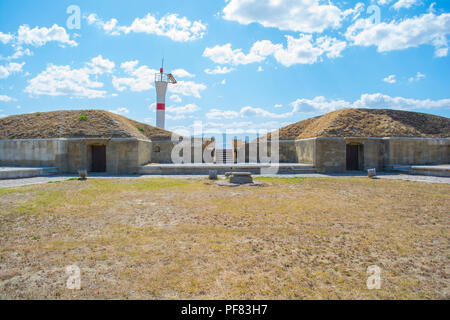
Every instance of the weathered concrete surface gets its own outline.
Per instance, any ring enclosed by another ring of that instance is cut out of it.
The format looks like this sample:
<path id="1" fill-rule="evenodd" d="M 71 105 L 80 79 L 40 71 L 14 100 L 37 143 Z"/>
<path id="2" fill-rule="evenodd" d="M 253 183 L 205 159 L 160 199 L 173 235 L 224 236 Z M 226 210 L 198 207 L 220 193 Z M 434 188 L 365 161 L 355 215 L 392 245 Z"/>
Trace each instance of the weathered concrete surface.
<path id="1" fill-rule="evenodd" d="M 229 178 L 229 182 L 231 183 L 238 184 L 246 184 L 253 183 L 253 178 L 252 180 L 251 172 L 232 172 Z"/>
<path id="2" fill-rule="evenodd" d="M 345 138 L 339 137 L 316 137 L 318 138 L 303 139 L 295 141 L 298 163 L 304 163 L 311 164 L 321 172 L 346 172 L 346 144 L 360 144 L 362 147 L 362 154 L 360 157 L 361 168 L 365 170 L 372 168 L 379 170 L 391 170 L 394 165 L 401 165 L 442 164 L 450 163 L 450 138 L 367 138 L 349 137 Z"/>
<path id="3" fill-rule="evenodd" d="M 314 165 L 319 171 L 324 172 L 344 172 L 346 168 L 346 141 L 342 138 L 316 138 L 315 145 L 315 156 Z"/>
<path id="4" fill-rule="evenodd" d="M 282 164 L 276 165 L 257 163 L 220 164 L 208 164 L 193 163 L 189 164 L 150 164 L 145 166 L 141 166 L 138 173 L 141 174 L 156 175 L 165 174 L 169 175 L 172 174 L 209 174 L 209 170 L 215 170 L 219 174 L 223 174 L 230 171 L 241 172 L 250 172 L 254 174 L 259 174 L 262 172 L 269 172 L 268 168 L 277 169 L 274 173 L 313 173 L 317 171 L 312 165 L 304 164 Z"/>
<path id="5" fill-rule="evenodd" d="M 393 165 L 393 171 L 401 172 L 406 173 L 412 175 L 435 176 L 444 177 L 450 177 L 450 164 L 445 165 L 421 165 L 417 166 L 413 165 Z"/>
<path id="6" fill-rule="evenodd" d="M 95 138 L 72 138 L 70 139 L 62 138 L 60 139 L 35 139 L 13 140 L 0 140 L 0 165 L 6 166 L 41 167 L 45 166 L 56 167 L 60 173 L 76 173 L 80 169 L 91 170 L 92 153 L 91 146 L 98 145 L 102 145 L 106 146 L 106 172 L 113 174 L 137 173 L 139 166 L 150 162 L 150 141 L 141 140 L 130 138 L 97 139 Z"/>
<path id="7" fill-rule="evenodd" d="M 315 145 L 316 139 L 314 138 L 310 139 L 305 139 L 297 140 L 293 142 L 295 144 L 296 152 L 296 159 L 297 157 L 299 163 L 314 164 L 315 160 L 316 144 Z"/>
<path id="8" fill-rule="evenodd" d="M 67 146 L 66 141 L 57 139 L 30 139 L 16 140 L 10 139 L 12 140 L 0 140 L 0 165 L 9 166 L 38 167 L 46 167 L 53 166 L 60 167 L 66 162 Z"/>
<path id="9" fill-rule="evenodd" d="M 52 175 L 58 173 L 58 169 L 55 167 L 0 167 L 0 179 L 11 179 L 26 178 Z"/>
<path id="10" fill-rule="evenodd" d="M 443 164 L 450 163 L 450 138 L 385 138 L 386 150 L 384 157 L 385 166 L 387 167 L 397 165 L 416 165 L 439 164 Z"/>

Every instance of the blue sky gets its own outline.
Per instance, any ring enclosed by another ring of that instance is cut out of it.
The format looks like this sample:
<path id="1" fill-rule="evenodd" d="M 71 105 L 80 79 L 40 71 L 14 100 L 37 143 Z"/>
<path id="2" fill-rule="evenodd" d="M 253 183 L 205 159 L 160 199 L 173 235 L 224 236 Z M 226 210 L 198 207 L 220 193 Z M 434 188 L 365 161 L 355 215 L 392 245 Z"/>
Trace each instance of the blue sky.
<path id="1" fill-rule="evenodd" d="M 191 133 L 194 122 L 201 121 L 207 134 L 225 131 L 237 135 L 252 134 L 257 131 L 274 129 L 307 118 L 345 107 L 388 108 L 425 112 L 450 117 L 450 95 L 448 39 L 450 32 L 450 3 L 446 1 L 404 0 L 344 1 L 297 0 L 159 1 L 13 1 L 1 0 L 0 8 L 0 116 L 67 109 L 101 109 L 113 111 L 139 121 L 155 124 L 155 92 L 152 75 L 159 69 L 163 56 L 165 72 L 173 72 L 179 82 L 169 88 L 166 103 L 166 128 L 183 134 Z M 66 12 L 72 4 L 80 9 L 80 29 L 76 24 L 76 11 Z"/>

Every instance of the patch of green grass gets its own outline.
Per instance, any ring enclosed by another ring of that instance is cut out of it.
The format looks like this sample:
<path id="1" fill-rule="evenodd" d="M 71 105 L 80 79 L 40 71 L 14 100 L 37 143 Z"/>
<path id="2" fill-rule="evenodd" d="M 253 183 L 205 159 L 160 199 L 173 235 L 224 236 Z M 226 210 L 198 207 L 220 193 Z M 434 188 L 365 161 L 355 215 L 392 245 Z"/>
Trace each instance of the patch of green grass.
<path id="1" fill-rule="evenodd" d="M 18 136 L 15 134 L 13 134 L 9 136 L 9 139 L 12 139 Z"/>
<path id="2" fill-rule="evenodd" d="M 139 126 L 137 127 L 139 131 L 144 132 L 145 129 L 143 128 L 145 127 Z"/>
<path id="3" fill-rule="evenodd" d="M 88 116 L 86 114 L 82 114 L 78 119 L 78 121 L 87 121 L 88 120 Z"/>
<path id="4" fill-rule="evenodd" d="M 42 113 L 38 112 L 37 111 L 36 116 L 40 116 L 41 114 Z"/>

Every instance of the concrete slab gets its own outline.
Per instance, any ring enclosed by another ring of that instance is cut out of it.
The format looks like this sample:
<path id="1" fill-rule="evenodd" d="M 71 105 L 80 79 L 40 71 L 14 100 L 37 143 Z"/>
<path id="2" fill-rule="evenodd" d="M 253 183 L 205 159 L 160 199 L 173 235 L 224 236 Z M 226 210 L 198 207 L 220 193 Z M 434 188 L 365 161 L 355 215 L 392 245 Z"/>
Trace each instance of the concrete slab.
<path id="1" fill-rule="evenodd" d="M 248 163 L 226 164 L 191 163 L 189 164 L 150 164 L 140 167 L 138 173 L 141 174 L 164 174 L 208 174 L 210 170 L 214 170 L 219 174 L 223 174 L 230 171 L 237 172 L 249 172 L 253 174 L 260 174 L 266 172 L 270 169 L 275 173 L 316 173 L 316 168 L 309 164 L 287 163 L 274 164 L 264 163 Z"/>
<path id="2" fill-rule="evenodd" d="M 397 165 L 393 166 L 393 171 L 395 171 L 407 174 L 414 175 L 432 176 L 443 177 L 450 177 L 450 164 L 444 164 L 442 165 Z"/>
<path id="3" fill-rule="evenodd" d="M 0 167 L 0 179 L 11 179 L 26 178 L 52 175 L 58 173 L 57 167 Z"/>

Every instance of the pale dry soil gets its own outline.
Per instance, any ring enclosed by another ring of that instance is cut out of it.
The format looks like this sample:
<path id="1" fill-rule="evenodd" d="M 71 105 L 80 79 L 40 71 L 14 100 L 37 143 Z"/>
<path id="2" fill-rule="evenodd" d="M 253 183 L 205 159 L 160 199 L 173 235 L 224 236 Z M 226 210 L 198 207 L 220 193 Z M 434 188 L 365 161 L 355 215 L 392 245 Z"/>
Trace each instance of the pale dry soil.
<path id="1" fill-rule="evenodd" d="M 57 299 L 64 298 L 99 299 L 103 298 L 188 299 L 405 299 L 449 299 L 449 257 L 450 187 L 446 184 L 439 184 L 356 177 L 330 177 L 326 178 L 257 178 L 264 186 L 221 187 L 202 179 L 131 179 L 127 178 L 76 180 L 0 189 L 0 299 Z M 66 289 L 66 266 L 75 264 L 81 269 L 81 290 Z M 366 285 L 367 269 L 371 264 L 381 267 L 381 290 L 369 290 Z"/>

